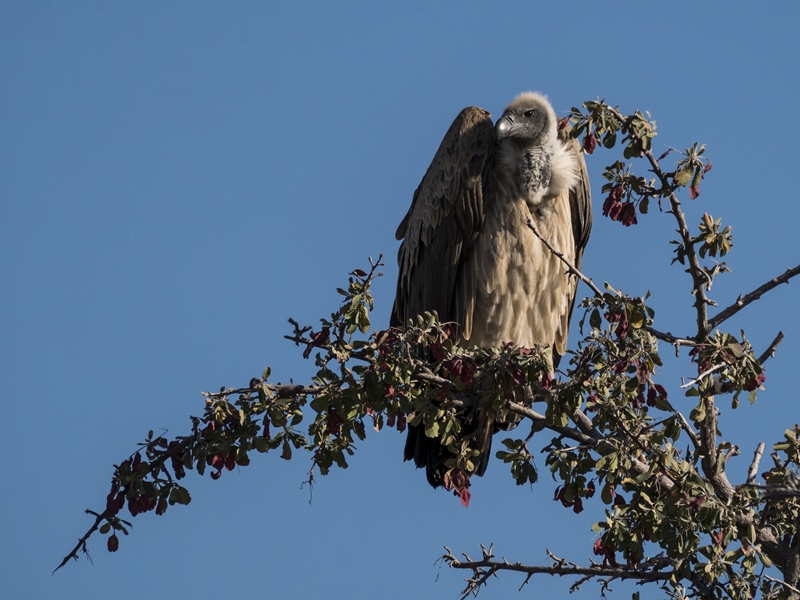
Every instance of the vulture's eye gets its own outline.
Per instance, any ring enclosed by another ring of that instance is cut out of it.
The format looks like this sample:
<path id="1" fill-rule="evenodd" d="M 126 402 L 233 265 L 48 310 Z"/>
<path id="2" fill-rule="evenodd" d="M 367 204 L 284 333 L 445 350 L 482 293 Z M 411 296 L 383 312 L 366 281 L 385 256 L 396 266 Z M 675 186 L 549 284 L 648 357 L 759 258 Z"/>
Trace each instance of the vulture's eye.
<path id="1" fill-rule="evenodd" d="M 527 118 L 531 118 L 532 117 L 536 114 L 536 110 L 534 109 L 529 110 L 524 112 L 524 116 Z"/>

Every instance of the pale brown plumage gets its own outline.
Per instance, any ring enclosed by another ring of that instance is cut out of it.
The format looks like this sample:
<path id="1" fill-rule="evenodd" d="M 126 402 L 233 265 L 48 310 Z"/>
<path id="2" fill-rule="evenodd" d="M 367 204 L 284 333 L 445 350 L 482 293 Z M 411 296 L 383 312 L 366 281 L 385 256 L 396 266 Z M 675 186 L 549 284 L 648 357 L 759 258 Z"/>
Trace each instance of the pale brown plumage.
<path id="1" fill-rule="evenodd" d="M 568 139 L 564 130 L 558 134 L 556 115 L 545 97 L 531 92 L 518 95 L 494 126 L 489 113 L 475 106 L 464 109 L 453 122 L 415 193 L 412 204 L 396 233 L 403 241 L 398 254 L 399 274 L 391 325 L 400 325 L 426 311 L 437 311 L 440 320 L 457 323 L 460 345 L 496 346 L 506 342 L 527 346 L 537 344 L 552 345 L 556 359 L 565 353 L 568 327 L 575 299 L 576 279 L 567 275 L 565 267 L 525 225 L 531 218 L 542 235 L 579 268 L 591 227 L 591 202 L 586 168 L 577 142 Z M 404 456 L 426 470 L 431 486 L 441 485 L 444 472 L 442 448 L 415 426 L 409 429 Z M 488 459 L 491 438 L 488 434 L 476 473 L 482 475 Z"/>

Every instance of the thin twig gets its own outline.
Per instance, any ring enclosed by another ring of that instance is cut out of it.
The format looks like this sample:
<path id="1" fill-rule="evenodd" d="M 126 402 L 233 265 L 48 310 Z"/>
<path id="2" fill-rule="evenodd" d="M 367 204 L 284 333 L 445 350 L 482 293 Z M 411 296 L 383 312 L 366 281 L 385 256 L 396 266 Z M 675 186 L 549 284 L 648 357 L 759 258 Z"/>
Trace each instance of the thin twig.
<path id="1" fill-rule="evenodd" d="M 597 297 L 603 297 L 603 292 L 596 286 L 592 280 L 584 275 L 560 252 L 553 247 L 546 238 L 541 235 L 533 223 L 531 219 L 528 219 L 526 224 L 536 237 L 540 239 L 553 255 L 560 259 L 568 268 L 570 273 L 576 276 L 589 287 L 590 287 Z"/>
<path id="2" fill-rule="evenodd" d="M 576 267 L 560 252 L 553 247 L 545 237 L 543 237 L 533 223 L 529 218 L 526 224 L 531 230 L 537 238 L 541 240 L 548 249 L 568 267 L 568 271 L 576 276 L 589 287 L 597 297 L 602 297 L 603 293 L 590 278 L 586 276 Z M 684 338 L 680 338 L 669 333 L 662 332 L 652 327 L 648 326 L 644 328 L 658 339 L 677 346 L 689 346 L 693 347 L 698 344 L 693 340 Z"/>
<path id="3" fill-rule="evenodd" d="M 739 297 L 733 304 L 720 312 L 709 321 L 709 330 L 717 327 L 723 322 L 737 313 L 746 306 L 757 300 L 764 294 L 781 284 L 786 283 L 792 278 L 800 273 L 800 265 L 788 269 L 781 275 L 772 279 L 749 293 Z"/>

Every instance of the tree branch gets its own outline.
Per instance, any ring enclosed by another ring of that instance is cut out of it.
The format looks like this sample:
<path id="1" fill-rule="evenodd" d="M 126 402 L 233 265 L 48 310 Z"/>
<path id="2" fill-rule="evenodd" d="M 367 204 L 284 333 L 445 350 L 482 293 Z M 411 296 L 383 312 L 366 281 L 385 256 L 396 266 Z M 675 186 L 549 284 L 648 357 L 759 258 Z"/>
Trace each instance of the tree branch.
<path id="1" fill-rule="evenodd" d="M 319 386 L 310 386 L 291 384 L 265 384 L 265 387 L 271 391 L 279 398 L 287 398 L 302 395 L 315 395 L 321 393 L 323 388 Z M 239 395 L 256 394 L 259 389 L 251 384 L 251 387 L 244 388 L 230 389 L 212 393 L 206 392 L 201 392 L 202 395 L 208 398 L 221 398 L 232 395 Z"/>
<path id="2" fill-rule="evenodd" d="M 542 241 L 543 243 L 550 251 L 554 255 L 558 258 L 568 267 L 569 273 L 574 275 L 587 285 L 593 291 L 596 296 L 601 297 L 603 296 L 603 292 L 596 286 L 592 280 L 581 273 L 564 255 L 553 247 L 539 232 L 533 223 L 531 219 L 528 219 L 526 224 L 536 237 Z"/>
<path id="3" fill-rule="evenodd" d="M 766 579 L 772 582 L 780 585 L 785 587 L 791 591 L 795 594 L 800 595 L 800 589 L 794 586 L 789 584 L 785 581 L 774 578 L 767 575 L 761 575 Z"/>
<path id="4" fill-rule="evenodd" d="M 783 340 L 785 336 L 783 332 L 779 331 L 774 340 L 765 351 L 765 352 L 760 355 L 758 359 L 759 363 L 763 365 L 769 358 L 774 357 L 774 354 L 777 347 Z"/>
<path id="5" fill-rule="evenodd" d="M 697 315 L 697 324 L 698 332 L 696 337 L 697 341 L 703 341 L 710 330 L 707 313 L 707 307 L 710 303 L 705 287 L 709 280 L 707 275 L 701 266 L 695 247 L 696 242 L 689 231 L 681 205 L 674 192 L 670 192 L 668 196 L 671 212 L 677 221 L 678 229 L 689 263 L 689 272 L 693 282 L 693 293 L 695 297 L 695 307 Z M 650 150 L 643 150 L 644 154 L 651 166 L 651 170 L 659 180 L 663 189 L 673 189 L 673 186 Z M 613 114 L 623 123 L 629 122 L 627 118 L 614 108 L 608 107 L 609 111 Z M 630 137 L 640 141 L 641 137 L 632 126 L 625 129 Z"/>
<path id="6" fill-rule="evenodd" d="M 709 322 L 709 330 L 717 327 L 722 323 L 737 313 L 742 309 L 751 303 L 757 300 L 764 294 L 781 284 L 786 283 L 792 278 L 800 273 L 800 265 L 788 269 L 781 275 L 772 279 L 744 296 L 740 295 L 734 303 L 713 317 Z"/>
<path id="7" fill-rule="evenodd" d="M 756 480 L 759 465 L 763 452 L 765 448 L 765 444 L 762 442 L 758 444 L 758 445 L 755 451 L 753 460 L 748 470 L 748 473 L 746 481 L 747 484 L 754 484 Z"/>
<path id="8" fill-rule="evenodd" d="M 696 450 L 699 448 L 701 443 L 699 438 L 697 434 L 691 427 L 686 419 L 682 413 L 675 411 L 674 415 L 677 419 L 680 426 L 684 431 L 690 438 Z"/>
<path id="9" fill-rule="evenodd" d="M 536 237 L 541 240 L 551 253 L 561 260 L 568 267 L 568 273 L 575 275 L 593 291 L 596 297 L 603 298 L 603 293 L 590 278 L 586 276 L 576 267 L 560 252 L 553 247 L 545 237 L 543 237 L 533 223 L 529 218 L 526 224 Z M 698 344 L 694 340 L 677 337 L 669 333 L 662 332 L 652 327 L 648 326 L 644 328 L 658 339 L 677 346 L 695 346 Z"/>
<path id="10" fill-rule="evenodd" d="M 99 527 L 102 522 L 109 516 L 106 511 L 99 513 L 86 509 L 86 513 L 96 515 L 95 523 L 91 527 L 78 542 L 69 554 L 67 554 L 59 565 L 54 569 L 53 573 L 54 573 L 67 564 L 70 559 L 78 560 L 78 552 L 81 551 L 88 555 L 88 552 L 86 548 L 86 543 L 89 538 Z"/>
<path id="11" fill-rule="evenodd" d="M 659 581 L 667 581 L 676 574 L 671 570 L 667 571 L 660 570 L 670 562 L 666 559 L 660 560 L 650 560 L 653 564 L 647 569 L 634 569 L 616 566 L 597 565 L 582 567 L 558 558 L 549 553 L 556 563 L 550 566 L 535 566 L 493 560 L 492 547 L 487 549 L 482 545 L 483 558 L 478 561 L 470 560 L 469 556 L 465 555 L 467 560 L 462 561 L 455 557 L 449 548 L 445 546 L 446 554 L 441 557 L 451 568 L 471 570 L 474 574 L 467 582 L 467 586 L 461 593 L 462 600 L 470 595 L 475 595 L 491 576 L 500 571 L 510 571 L 524 573 L 530 576 L 536 574 L 547 574 L 553 576 L 580 576 L 587 579 L 591 578 L 606 577 L 612 579 L 635 580 L 644 583 Z"/>
<path id="12" fill-rule="evenodd" d="M 643 328 L 656 337 L 656 338 L 676 346 L 686 346 L 693 347 L 697 345 L 697 342 L 691 339 L 677 337 L 667 332 L 662 332 L 653 328 L 650 325 Z"/>

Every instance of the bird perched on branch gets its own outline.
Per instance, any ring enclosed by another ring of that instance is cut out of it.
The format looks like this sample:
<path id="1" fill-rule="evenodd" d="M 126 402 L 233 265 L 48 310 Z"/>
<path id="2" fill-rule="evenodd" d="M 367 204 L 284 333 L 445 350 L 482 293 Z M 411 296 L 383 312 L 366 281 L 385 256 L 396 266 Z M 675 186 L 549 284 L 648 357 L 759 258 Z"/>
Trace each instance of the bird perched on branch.
<path id="1" fill-rule="evenodd" d="M 494 125 L 488 112 L 475 106 L 462 110 L 449 129 L 413 197 L 412 205 L 397 230 L 396 237 L 403 240 L 398 254 L 399 274 L 391 324 L 398 327 L 425 311 L 436 311 L 441 321 L 457 324 L 458 345 L 488 347 L 510 342 L 521 346 L 552 345 L 555 361 L 565 353 L 569 323 L 575 299 L 577 281 L 526 224 L 530 220 L 548 242 L 578 268 L 591 230 L 591 201 L 586 167 L 577 142 L 569 139 L 564 128 L 559 133 L 557 117 L 546 96 L 528 91 L 517 96 Z M 425 467 L 429 483 L 435 488 L 445 483 L 447 453 L 436 439 L 427 438 L 422 426 L 410 426 L 404 452 L 404 460 L 413 460 L 418 468 Z M 482 476 L 488 461 L 493 428 L 488 431 L 475 472 Z M 480 425 L 473 421 L 472 430 Z"/>

